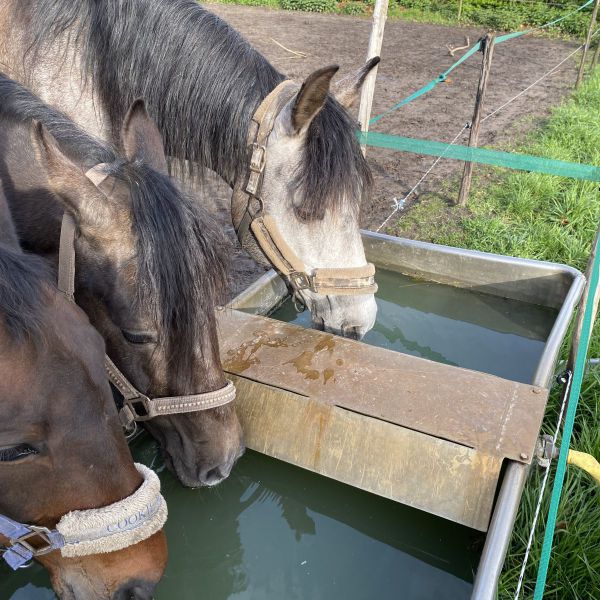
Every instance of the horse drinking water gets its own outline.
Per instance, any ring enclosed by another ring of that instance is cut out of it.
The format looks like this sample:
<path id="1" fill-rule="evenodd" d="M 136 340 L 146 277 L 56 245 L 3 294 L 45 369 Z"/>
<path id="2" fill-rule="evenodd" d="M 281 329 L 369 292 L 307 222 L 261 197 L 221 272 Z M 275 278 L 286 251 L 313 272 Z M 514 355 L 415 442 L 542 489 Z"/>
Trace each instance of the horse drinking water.
<path id="1" fill-rule="evenodd" d="M 75 223 L 75 298 L 105 339 L 108 354 L 107 371 L 126 399 L 121 415 L 127 424 L 134 418 L 141 420 L 163 448 L 167 462 L 184 486 L 214 485 L 227 476 L 243 448 L 240 426 L 232 404 L 234 386 L 225 379 L 219 357 L 214 308 L 225 280 L 223 238 L 219 229 L 202 207 L 181 192 L 166 172 L 166 161 L 158 131 L 146 112 L 142 101 L 135 102 L 125 116 L 119 137 L 124 156 L 91 137 L 58 111 L 47 106 L 18 83 L 0 75 L 0 173 L 20 238 L 26 248 L 57 259 L 63 210 Z M 41 124 L 31 130 L 31 119 Z"/>
<path id="2" fill-rule="evenodd" d="M 148 600 L 165 567 L 167 555 L 165 537 L 161 528 L 167 513 L 156 476 L 143 466 L 134 464 L 125 441 L 103 367 L 104 343 L 81 309 L 56 290 L 43 260 L 20 251 L 4 198 L 0 190 L 0 557 L 15 569 L 35 558 L 49 570 L 55 591 L 63 600 Z M 99 527 L 127 521 L 131 524 L 127 533 L 107 533 Z M 143 518 L 136 515 L 148 505 Z"/>
<path id="3" fill-rule="evenodd" d="M 100 3 L 94 0 L 7 0 L 0 10 L 0 60 L 10 67 L 12 76 L 27 83 L 48 102 L 59 107 L 88 130 L 118 144 L 121 123 L 132 100 L 144 96 L 161 132 L 169 156 L 216 171 L 234 190 L 230 213 L 242 244 L 259 263 L 275 266 L 310 310 L 316 327 L 359 339 L 373 326 L 376 316 L 374 267 L 366 263 L 358 222 L 360 200 L 370 189 L 371 175 L 355 136 L 356 125 L 345 110 L 355 101 L 365 77 L 380 59 L 374 59 L 328 92 L 337 67 L 327 67 L 314 72 L 299 86 L 289 82 L 232 28 L 192 0 L 110 0 Z"/>

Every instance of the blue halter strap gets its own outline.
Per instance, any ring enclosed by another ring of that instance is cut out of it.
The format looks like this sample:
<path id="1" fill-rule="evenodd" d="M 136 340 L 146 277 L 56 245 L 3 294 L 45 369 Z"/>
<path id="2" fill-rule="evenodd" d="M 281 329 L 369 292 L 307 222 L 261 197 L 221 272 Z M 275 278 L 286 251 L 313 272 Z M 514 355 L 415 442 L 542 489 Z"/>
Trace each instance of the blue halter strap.
<path id="1" fill-rule="evenodd" d="M 35 557 L 42 555 L 61 548 L 65 545 L 65 540 L 59 531 L 33 525 L 28 525 L 20 523 L 0 514 L 0 534 L 10 539 L 8 544 L 5 548 L 0 547 L 0 553 L 7 564 L 14 570 L 23 567 Z"/>

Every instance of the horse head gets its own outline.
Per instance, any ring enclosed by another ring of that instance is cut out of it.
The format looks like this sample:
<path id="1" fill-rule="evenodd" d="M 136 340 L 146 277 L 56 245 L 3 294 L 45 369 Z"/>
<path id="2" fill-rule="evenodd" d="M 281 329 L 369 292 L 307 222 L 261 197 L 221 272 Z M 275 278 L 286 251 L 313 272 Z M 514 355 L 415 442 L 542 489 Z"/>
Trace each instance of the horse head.
<path id="1" fill-rule="evenodd" d="M 73 511 L 106 507 L 127 498 L 141 486 L 142 478 L 134 465 L 122 431 L 103 367 L 104 343 L 81 309 L 69 301 L 51 284 L 42 261 L 2 245 L 0 249 L 0 432 L 0 514 L 20 523 L 54 529 L 63 516 Z M 60 598 L 71 600 L 112 600 L 118 598 L 148 599 L 165 568 L 167 553 L 165 534 L 160 529 L 144 540 L 108 554 L 99 553 L 67 558 L 59 548 L 37 558 L 49 570 L 53 586 Z M 0 535 L 0 544 L 9 542 Z M 29 542 L 36 547 L 36 541 L 30 538 Z"/>
<path id="2" fill-rule="evenodd" d="M 260 168 L 260 211 L 268 216 L 272 228 L 268 235 L 273 239 L 274 253 L 281 254 L 284 263 L 290 263 L 289 271 L 295 271 L 295 263 L 301 265 L 300 286 L 295 286 L 294 273 L 288 279 L 312 314 L 313 324 L 327 331 L 359 339 L 374 325 L 376 314 L 372 273 L 367 266 L 359 226 L 359 211 L 361 199 L 371 188 L 371 175 L 356 137 L 356 125 L 347 111 L 357 99 L 365 77 L 380 60 L 376 57 L 355 73 L 344 79 L 330 92 L 331 80 L 338 70 L 337 66 L 326 67 L 311 74 L 301 86 L 288 85 L 279 98 L 268 97 L 254 115 L 254 121 L 272 118 L 264 145 L 258 140 L 252 146 L 261 157 L 251 159 L 251 169 Z M 258 262 L 265 265 L 275 262 L 255 235 L 242 237 L 242 244 Z M 321 290 L 305 280 L 320 272 L 328 272 L 328 281 L 337 281 L 340 290 Z M 234 201 L 245 180 L 236 184 L 232 206 L 232 217 L 237 229 L 243 221 L 246 204 Z M 359 284 L 349 294 L 348 287 L 342 288 L 345 279 L 356 282 L 367 281 L 362 290 Z"/>
<path id="3" fill-rule="evenodd" d="M 226 383 L 219 356 L 214 310 L 225 279 L 224 241 L 218 227 L 199 205 L 183 194 L 170 178 L 159 132 L 147 114 L 142 101 L 136 101 L 127 114 L 121 130 L 121 143 L 125 157 L 114 154 L 91 168 L 74 154 L 68 155 L 59 142 L 41 125 L 34 127 L 33 139 L 38 159 L 44 167 L 52 191 L 75 221 L 78 232 L 76 240 L 76 300 L 105 339 L 109 356 L 139 391 L 151 397 L 180 396 L 221 389 Z M 144 424 L 161 445 L 167 462 L 182 483 L 189 486 L 214 485 L 226 477 L 243 450 L 241 428 L 233 406 L 229 404 L 214 409 L 155 417 Z"/>

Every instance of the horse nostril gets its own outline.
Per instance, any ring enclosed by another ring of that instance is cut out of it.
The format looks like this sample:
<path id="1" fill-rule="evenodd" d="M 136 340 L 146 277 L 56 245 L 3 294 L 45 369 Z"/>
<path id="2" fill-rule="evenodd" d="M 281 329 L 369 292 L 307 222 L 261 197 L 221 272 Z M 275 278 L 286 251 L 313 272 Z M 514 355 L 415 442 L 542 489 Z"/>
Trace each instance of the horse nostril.
<path id="1" fill-rule="evenodd" d="M 312 325 L 313 329 L 321 331 L 325 331 L 324 319 L 314 315 L 312 317 Z"/>
<path id="2" fill-rule="evenodd" d="M 142 581 L 138 581 L 133 584 L 130 583 L 123 586 L 113 595 L 113 600 L 152 600 L 155 585 L 149 582 Z"/>
<path id="3" fill-rule="evenodd" d="M 342 333 L 343 337 L 344 337 L 356 340 L 361 340 L 364 335 L 362 328 L 359 326 L 342 326 Z"/>
<path id="4" fill-rule="evenodd" d="M 199 479 L 202 485 L 209 486 L 214 486 L 218 484 L 222 481 L 228 476 L 231 469 L 223 468 L 220 466 L 212 468 L 203 473 L 201 473 Z"/>

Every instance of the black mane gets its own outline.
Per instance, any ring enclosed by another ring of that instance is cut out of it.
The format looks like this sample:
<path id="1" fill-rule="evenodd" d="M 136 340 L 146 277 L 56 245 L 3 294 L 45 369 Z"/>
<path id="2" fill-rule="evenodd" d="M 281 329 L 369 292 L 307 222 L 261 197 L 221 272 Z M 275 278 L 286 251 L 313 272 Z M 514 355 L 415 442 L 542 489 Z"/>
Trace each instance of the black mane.
<path id="1" fill-rule="evenodd" d="M 115 136 L 129 104 L 139 97 L 144 98 L 163 135 L 167 155 L 188 160 L 188 165 L 200 165 L 214 170 L 231 183 L 245 170 L 247 160 L 246 141 L 250 118 L 262 100 L 284 77 L 226 23 L 191 0 L 77 0 L 19 0 L 16 11 L 26 31 L 32 31 L 31 52 L 33 56 L 67 30 L 83 51 L 84 76 L 92 78 L 96 93 L 107 111 Z M 303 219 L 321 219 L 328 208 L 338 208 L 344 200 L 357 203 L 370 186 L 371 176 L 355 135 L 356 125 L 343 108 L 332 97 L 309 127 L 303 160 L 293 182 L 298 188 L 300 199 L 296 212 Z"/>
<path id="2" fill-rule="evenodd" d="M 43 260 L 37 257 L 25 254 L 19 249 L 0 244 L 0 312 L 6 330 L 11 339 L 18 342 L 27 337 L 34 339 L 41 336 L 43 321 L 43 302 L 47 299 L 44 285 L 49 283 L 48 270 Z"/>
<path id="3" fill-rule="evenodd" d="M 127 185 L 131 196 L 132 228 L 136 238 L 138 297 L 139 306 L 150 311 L 168 347 L 172 363 L 177 365 L 180 377 L 191 376 L 192 362 L 206 321 L 214 318 L 214 308 L 224 289 L 226 282 L 225 244 L 219 227 L 200 205 L 179 190 L 168 176 L 156 171 L 140 160 L 126 161 L 112 148 L 87 134 L 60 112 L 48 106 L 21 85 L 0 74 L 0 116 L 19 122 L 27 122 L 34 119 L 45 125 L 65 152 L 88 168 L 100 163 L 106 163 L 109 174 Z"/>

